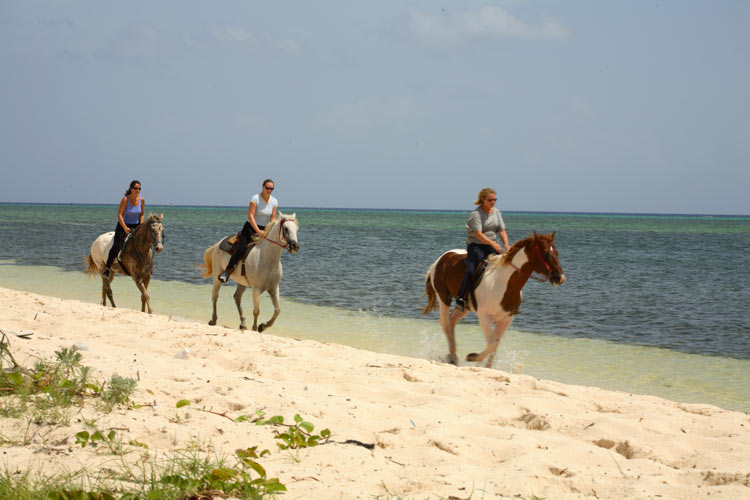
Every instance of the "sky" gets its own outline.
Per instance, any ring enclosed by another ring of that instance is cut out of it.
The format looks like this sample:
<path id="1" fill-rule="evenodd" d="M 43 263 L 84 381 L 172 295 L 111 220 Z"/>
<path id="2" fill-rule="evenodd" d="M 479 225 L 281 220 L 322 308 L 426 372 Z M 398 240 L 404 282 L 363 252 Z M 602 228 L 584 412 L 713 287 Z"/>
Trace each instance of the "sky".
<path id="1" fill-rule="evenodd" d="M 133 178 L 142 182 L 146 204 L 246 206 L 266 178 L 274 179 L 280 207 L 329 207 L 470 210 L 480 188 L 496 188 L 501 211 L 538 211 L 709 214 L 750 214 L 750 1 L 676 1 L 447 1 L 443 0 L 219 1 L 0 0 L 0 202 L 85 203 L 117 204 Z"/>

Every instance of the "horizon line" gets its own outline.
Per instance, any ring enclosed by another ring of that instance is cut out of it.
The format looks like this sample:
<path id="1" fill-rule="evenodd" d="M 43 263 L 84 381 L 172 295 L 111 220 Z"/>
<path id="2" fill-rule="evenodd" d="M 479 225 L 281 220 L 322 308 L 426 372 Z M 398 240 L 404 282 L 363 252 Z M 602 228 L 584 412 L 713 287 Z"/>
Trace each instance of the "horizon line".
<path id="1" fill-rule="evenodd" d="M 564 210 L 555 211 L 545 210 L 508 210 L 501 210 L 501 213 L 532 214 L 559 214 L 582 215 L 606 215 L 637 216 L 684 216 L 707 217 L 722 217 L 743 218 L 750 217 L 750 214 L 706 213 L 634 212 L 599 211 L 586 211 Z M 425 208 L 383 208 L 361 207 L 319 207 L 291 206 L 284 209 L 313 210 L 343 210 L 366 211 L 396 211 L 419 212 L 443 212 L 448 213 L 452 212 L 463 213 L 469 212 L 474 209 L 447 209 Z M 0 205 L 45 205 L 52 206 L 56 205 L 71 206 L 117 206 L 117 203 L 43 202 L 10 202 L 0 201 Z M 148 205 L 152 207 L 181 208 L 234 208 L 243 209 L 245 205 L 212 205 L 190 204 L 157 203 Z"/>

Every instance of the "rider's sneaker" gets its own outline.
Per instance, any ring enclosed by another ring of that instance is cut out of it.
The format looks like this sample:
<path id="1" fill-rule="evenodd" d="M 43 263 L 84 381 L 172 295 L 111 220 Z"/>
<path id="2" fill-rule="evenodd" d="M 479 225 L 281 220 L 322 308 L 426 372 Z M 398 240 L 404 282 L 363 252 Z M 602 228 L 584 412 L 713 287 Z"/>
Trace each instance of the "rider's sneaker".
<path id="1" fill-rule="evenodd" d="M 466 305 L 464 299 L 460 297 L 459 296 L 456 300 L 455 310 L 457 310 L 461 312 L 465 312 Z"/>
<path id="2" fill-rule="evenodd" d="M 227 272 L 226 271 L 219 275 L 218 279 L 223 283 L 227 283 L 229 276 Z"/>
<path id="3" fill-rule="evenodd" d="M 105 268 L 103 272 L 102 273 L 102 277 L 109 279 L 111 275 L 111 271 L 110 268 Z"/>

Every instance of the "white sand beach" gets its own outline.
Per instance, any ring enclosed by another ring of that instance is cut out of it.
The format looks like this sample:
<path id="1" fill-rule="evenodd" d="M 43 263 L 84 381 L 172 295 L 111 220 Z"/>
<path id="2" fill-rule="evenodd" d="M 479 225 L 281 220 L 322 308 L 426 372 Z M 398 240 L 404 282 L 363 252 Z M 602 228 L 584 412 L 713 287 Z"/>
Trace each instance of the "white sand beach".
<path id="1" fill-rule="evenodd" d="M 310 341 L 242 331 L 120 309 L 0 288 L 0 329 L 10 333 L 11 349 L 18 363 L 29 365 L 37 358 L 49 359 L 57 349 L 76 345 L 99 379 L 118 375 L 139 380 L 132 400 L 144 406 L 99 414 L 87 407 L 67 426 L 34 428 L 28 445 L 18 445 L 19 436 L 28 435 L 27 422 L 4 418 L 0 423 L 1 465 L 17 473 L 34 467 L 45 472 L 85 469 L 92 473 L 109 466 L 114 457 L 75 444 L 74 434 L 84 429 L 83 419 L 97 418 L 99 428 L 117 428 L 127 439 L 142 443 L 151 454 L 196 447 L 230 457 L 236 449 L 258 445 L 272 452 L 260 462 L 289 489 L 284 498 L 305 499 L 439 498 L 484 499 L 513 497 L 559 499 L 750 498 L 750 415 L 713 406 L 678 403 L 654 397 L 557 383 L 485 368 L 461 367 Z M 320 429 L 330 428 L 333 442 L 302 450 L 297 457 L 278 449 L 269 428 L 234 419 L 243 415 L 254 416 L 258 410 L 290 420 L 297 412 Z M 177 409 L 176 402 L 188 399 L 191 405 Z M 371 450 L 347 440 L 374 445 Z M 188 352 L 184 359 L 174 357 L 178 352 Z M 26 339 L 13 333 L 30 333 Z"/>

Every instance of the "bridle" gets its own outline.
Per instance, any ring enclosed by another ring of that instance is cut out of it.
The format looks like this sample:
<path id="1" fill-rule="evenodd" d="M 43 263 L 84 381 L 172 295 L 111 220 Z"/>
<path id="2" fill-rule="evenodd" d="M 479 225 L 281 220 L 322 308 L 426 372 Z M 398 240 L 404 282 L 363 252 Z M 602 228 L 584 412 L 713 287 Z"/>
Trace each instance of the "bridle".
<path id="1" fill-rule="evenodd" d="M 279 238 L 280 242 L 278 242 L 265 235 L 264 234 L 263 238 L 271 243 L 280 247 L 283 249 L 288 247 L 288 244 L 283 243 L 284 238 L 283 225 L 287 222 L 294 220 L 292 219 L 282 219 L 279 224 Z"/>
<path id="2" fill-rule="evenodd" d="M 536 271 L 532 270 L 532 274 L 529 275 L 529 277 L 537 281 L 542 282 L 546 282 L 550 279 L 549 275 L 552 271 L 550 266 L 544 257 L 539 249 L 539 242 L 534 245 L 535 252 L 538 257 L 542 262 L 547 270 L 548 274 L 547 276 L 542 275 L 541 277 L 534 275 Z M 510 265 L 519 272 L 521 269 L 513 264 L 511 261 Z"/>

